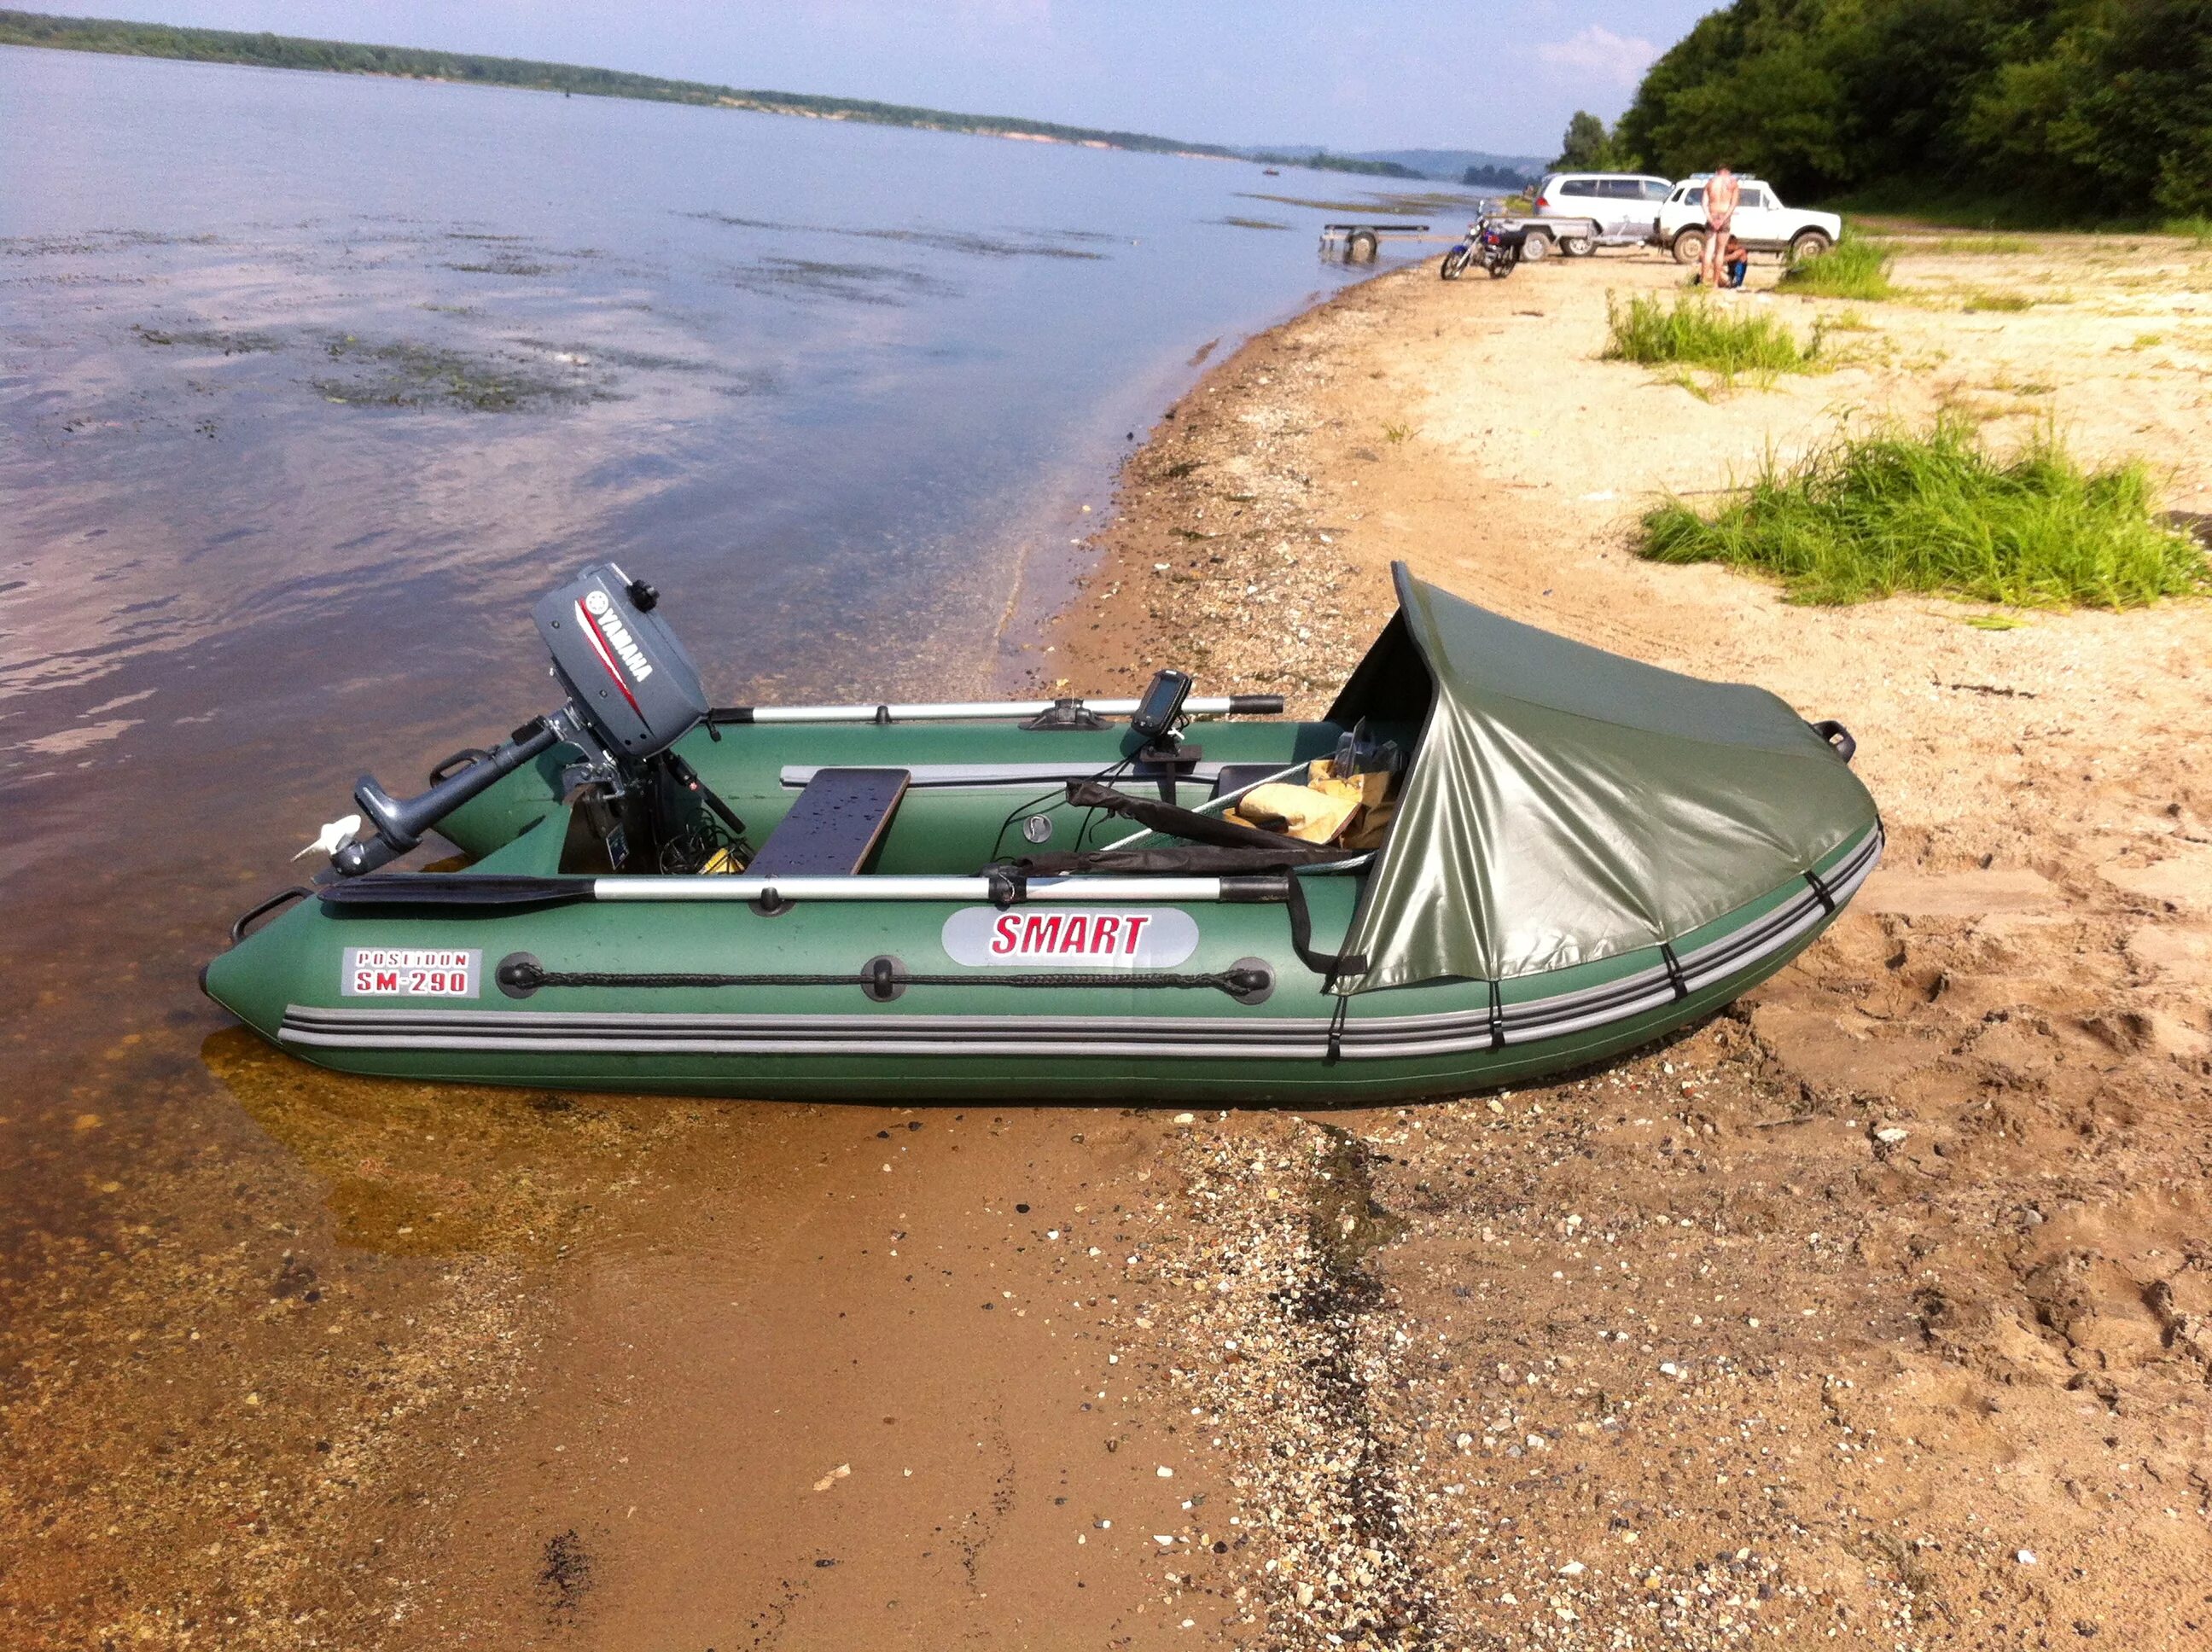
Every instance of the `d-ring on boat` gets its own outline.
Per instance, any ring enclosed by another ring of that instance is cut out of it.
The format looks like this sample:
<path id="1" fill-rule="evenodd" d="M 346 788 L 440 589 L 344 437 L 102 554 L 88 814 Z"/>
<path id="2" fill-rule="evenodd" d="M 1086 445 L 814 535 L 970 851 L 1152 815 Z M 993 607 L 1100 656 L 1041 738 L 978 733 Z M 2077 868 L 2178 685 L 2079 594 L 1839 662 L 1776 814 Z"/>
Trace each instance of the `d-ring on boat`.
<path id="1" fill-rule="evenodd" d="M 492 750 L 456 754 L 411 800 L 362 779 L 355 817 L 325 829 L 330 868 L 245 917 L 204 977 L 212 996 L 288 1051 L 341 1071 L 419 1078 L 729 1096 L 1357 1102 L 1463 1090 L 1553 1072 L 1627 1049 L 1715 1010 L 1788 963 L 1820 932 L 1875 867 L 1883 841 L 1875 802 L 1847 767 L 1854 743 L 1838 724 L 1808 724 L 1771 693 L 1674 675 L 1508 621 L 1395 570 L 1399 610 L 1321 721 L 1285 721 L 1274 697 L 1194 698 L 1188 676 L 1163 671 L 1139 701 L 712 708 L 650 586 L 599 563 L 534 610 L 567 701 Z M 434 827 L 473 859 L 460 872 L 386 871 Z"/>

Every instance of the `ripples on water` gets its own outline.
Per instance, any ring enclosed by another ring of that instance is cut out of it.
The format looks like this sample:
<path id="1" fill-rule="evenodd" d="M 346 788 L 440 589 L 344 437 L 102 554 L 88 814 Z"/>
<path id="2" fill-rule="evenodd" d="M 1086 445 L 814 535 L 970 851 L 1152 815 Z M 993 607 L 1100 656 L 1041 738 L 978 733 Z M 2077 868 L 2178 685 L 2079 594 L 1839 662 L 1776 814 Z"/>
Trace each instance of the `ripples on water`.
<path id="1" fill-rule="evenodd" d="M 547 701 L 527 604 L 584 559 L 611 554 L 657 581 L 716 694 L 726 700 L 968 694 L 1020 675 L 1023 635 L 1005 624 L 1064 565 L 1085 502 L 1104 506 L 1117 456 L 1185 382 L 1207 341 L 1243 336 L 1349 276 L 1237 210 L 1253 168 L 724 112 L 374 79 L 0 49 L 0 482 L 9 507 L 0 573 L 0 878 L 12 919 L 0 941 L 10 1056 L 36 1100 L 10 1117 L 58 1212 L 155 1119 L 131 1072 L 198 1073 L 191 1052 L 217 1022 L 191 983 L 228 916 L 286 878 L 287 858 L 370 768 L 398 784 L 447 750 L 507 729 Z M 1310 231 L 1330 213 L 1269 203 L 1267 222 Z"/>
<path id="2" fill-rule="evenodd" d="M 396 1509 L 374 1468 L 435 1406 L 495 1394 L 516 1356 L 507 1272 L 518 1257 L 589 1252 L 639 1192 L 653 1152 L 720 1186 L 732 1140 L 804 1182 L 747 1182 L 766 1232 L 824 1206 L 809 1181 L 862 1121 L 848 1110 L 683 1106 L 349 1081 L 304 1067 L 228 1024 L 193 987 L 230 916 L 297 875 L 287 859 L 370 768 L 400 786 L 447 749 L 496 736 L 549 701 L 527 605 L 586 558 L 612 555 L 656 582 L 720 698 L 965 695 L 1022 672 L 1021 634 L 1000 632 L 1108 499 L 1115 460 L 1208 355 L 1347 276 L 1316 261 L 1307 236 L 1331 210 L 1237 211 L 1251 168 L 664 106 L 0 48 L 0 811 L 1 1153 L 0 1367 L 14 1414 L 38 1420 L 0 1445 L 0 1547 L 33 1523 L 46 1567 L 0 1595 L 0 1637 L 168 1637 L 176 1614 L 221 1610 L 289 1645 L 295 1606 L 381 1564 L 348 1488 Z"/>

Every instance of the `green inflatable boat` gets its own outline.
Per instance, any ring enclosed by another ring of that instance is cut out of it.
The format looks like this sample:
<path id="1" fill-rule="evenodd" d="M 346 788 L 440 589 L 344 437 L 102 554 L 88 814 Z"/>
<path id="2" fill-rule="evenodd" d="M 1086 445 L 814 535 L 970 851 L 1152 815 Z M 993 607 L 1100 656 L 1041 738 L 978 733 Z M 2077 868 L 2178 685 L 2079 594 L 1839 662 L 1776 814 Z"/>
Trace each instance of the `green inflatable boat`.
<path id="1" fill-rule="evenodd" d="M 1396 571 L 1400 610 L 1322 720 L 1287 721 L 1273 697 L 1194 698 L 1188 677 L 1163 671 L 1136 701 L 712 708 L 648 586 L 602 563 L 540 602 L 535 614 L 568 701 L 494 750 L 457 754 L 410 800 L 362 779 L 353 815 L 325 829 L 329 869 L 248 914 L 203 975 L 209 993 L 281 1048 L 332 1069 L 411 1078 L 737 1096 L 1356 1103 L 1515 1083 L 1603 1060 L 1711 1012 L 1788 963 L 1821 932 L 1876 865 L 1882 830 L 1839 725 L 1808 723 L 1771 693 L 1668 673 L 1506 620 Z M 468 858 L 459 872 L 387 870 L 434 828 Z"/>

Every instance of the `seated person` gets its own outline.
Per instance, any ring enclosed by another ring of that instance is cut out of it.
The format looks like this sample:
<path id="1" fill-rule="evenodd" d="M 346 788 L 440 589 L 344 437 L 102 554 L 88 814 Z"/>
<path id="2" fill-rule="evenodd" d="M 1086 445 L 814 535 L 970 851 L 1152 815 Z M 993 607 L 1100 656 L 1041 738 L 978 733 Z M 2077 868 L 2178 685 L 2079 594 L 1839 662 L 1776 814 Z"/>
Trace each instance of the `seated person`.
<path id="1" fill-rule="evenodd" d="M 1731 234 L 1728 240 L 1723 249 L 1722 262 L 1723 274 L 1723 287 L 1730 289 L 1739 289 L 1743 287 L 1747 271 L 1748 252 L 1739 240 Z"/>

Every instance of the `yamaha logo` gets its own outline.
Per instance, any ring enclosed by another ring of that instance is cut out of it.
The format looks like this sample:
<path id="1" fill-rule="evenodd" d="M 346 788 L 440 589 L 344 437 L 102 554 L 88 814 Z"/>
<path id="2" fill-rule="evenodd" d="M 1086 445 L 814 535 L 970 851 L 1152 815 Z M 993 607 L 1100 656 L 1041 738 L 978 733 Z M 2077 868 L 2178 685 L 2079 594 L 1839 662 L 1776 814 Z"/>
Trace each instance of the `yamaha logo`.
<path id="1" fill-rule="evenodd" d="M 593 641 L 602 660 L 620 686 L 620 676 L 615 672 L 611 655 L 619 657 L 633 681 L 641 683 L 652 675 L 653 667 L 616 612 L 608 593 L 595 587 L 586 592 L 580 604 L 587 637 Z"/>

